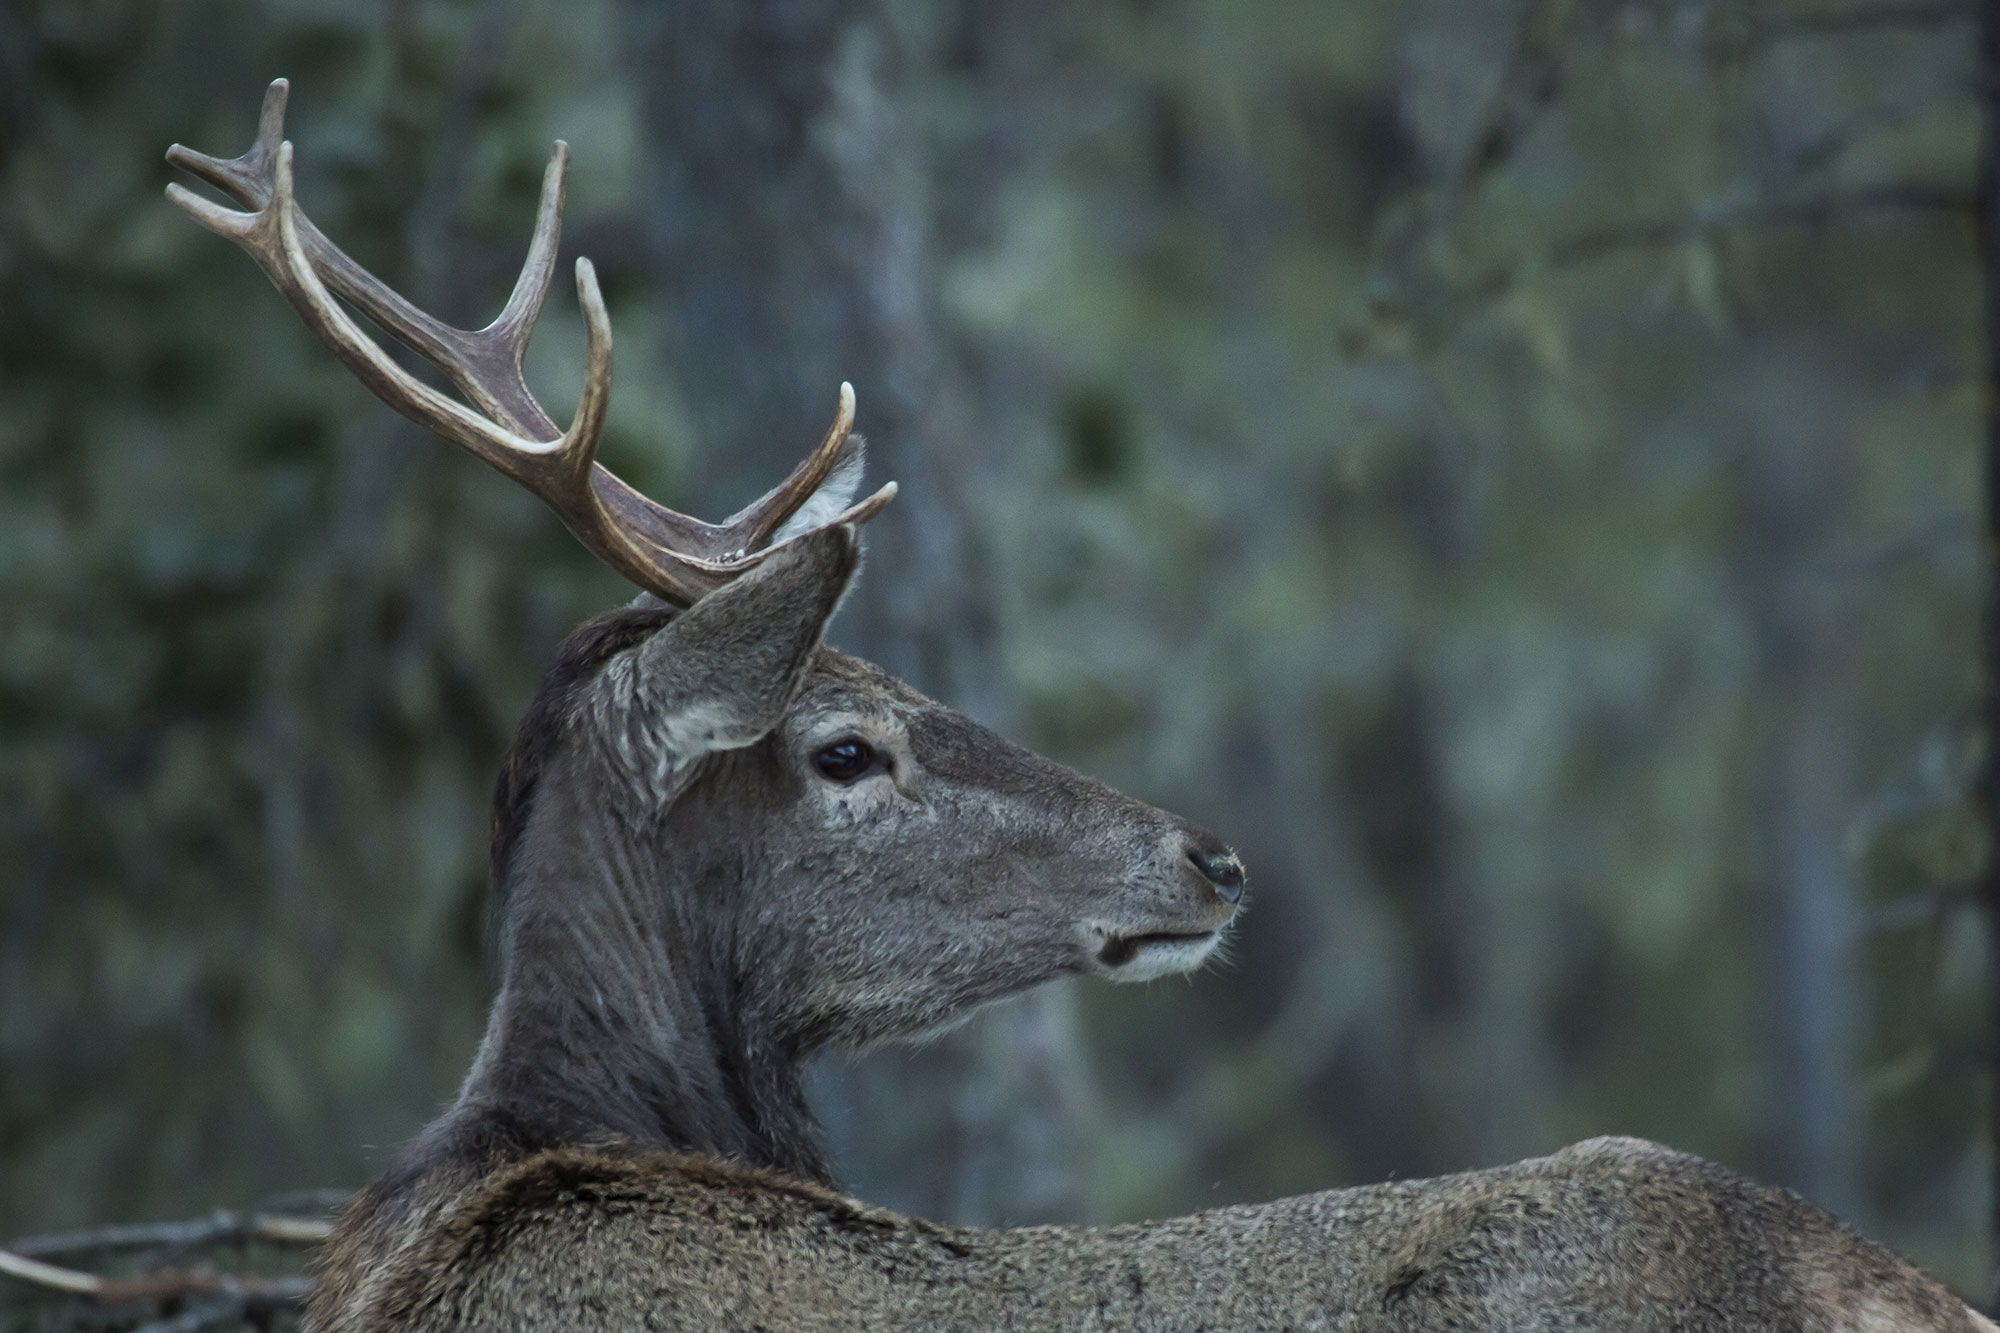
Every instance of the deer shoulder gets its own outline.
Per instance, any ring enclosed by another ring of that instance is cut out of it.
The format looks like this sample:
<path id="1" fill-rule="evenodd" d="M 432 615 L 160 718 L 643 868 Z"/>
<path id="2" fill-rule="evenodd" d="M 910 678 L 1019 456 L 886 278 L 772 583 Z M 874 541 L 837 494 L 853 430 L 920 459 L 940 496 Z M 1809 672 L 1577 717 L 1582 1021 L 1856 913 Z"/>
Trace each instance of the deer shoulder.
<path id="1" fill-rule="evenodd" d="M 477 332 L 443 326 L 358 267 L 297 210 L 280 80 L 248 154 L 226 161 L 175 147 L 168 157 L 244 207 L 236 212 L 173 186 L 174 202 L 252 254 L 317 335 L 386 403 L 529 486 L 642 597 L 571 635 L 529 709 L 496 790 L 492 862 L 504 962 L 484 1041 L 457 1099 L 347 1211 L 328 1250 L 307 1318 L 309 1329 L 867 1329 L 1991 1329 L 1941 1286 L 1812 1205 L 1693 1158 L 1633 1140 L 1599 1140 L 1481 1173 L 1328 1192 L 1129 1227 L 971 1230 L 895 1216 L 835 1191 L 802 1090 L 802 1063 L 816 1051 L 920 1037 L 1001 998 L 1068 974 L 1131 982 L 1196 968 L 1211 954 L 1242 903 L 1244 866 L 1213 834 L 1038 757 L 822 641 L 859 561 L 859 527 L 892 499 L 893 485 L 857 500 L 863 457 L 847 385 L 832 429 L 784 482 L 739 514 L 713 525 L 649 501 L 595 462 L 612 373 L 610 325 L 587 260 L 575 272 L 588 330 L 587 381 L 572 425 L 559 429 L 522 382 L 521 354 L 553 272 L 568 153 L 558 144 L 522 277 L 498 320 Z M 464 402 L 417 380 L 360 329 L 348 305 L 436 365 Z"/>

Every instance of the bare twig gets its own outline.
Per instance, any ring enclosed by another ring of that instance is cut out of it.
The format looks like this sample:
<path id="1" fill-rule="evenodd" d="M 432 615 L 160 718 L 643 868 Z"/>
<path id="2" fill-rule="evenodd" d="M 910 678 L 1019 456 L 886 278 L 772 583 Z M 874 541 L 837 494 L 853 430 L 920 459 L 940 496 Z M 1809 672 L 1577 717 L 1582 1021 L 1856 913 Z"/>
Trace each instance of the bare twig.
<path id="1" fill-rule="evenodd" d="M 333 1224 L 324 1218 L 257 1212 L 218 1211 L 206 1218 L 164 1223 L 117 1224 L 18 1239 L 7 1247 L 16 1255 L 34 1258 L 68 1257 L 133 1250 L 182 1249 L 214 1244 L 258 1242 L 295 1246 L 313 1246 L 325 1240 Z"/>
<path id="2" fill-rule="evenodd" d="M 252 1275 L 220 1273 L 204 1269 L 187 1270 L 164 1268 L 129 1278 L 109 1278 L 32 1259 L 0 1249 L 0 1272 L 33 1285 L 69 1294 L 87 1296 L 105 1304 L 157 1301 L 203 1295 L 225 1297 L 236 1303 L 255 1302 L 271 1309 L 302 1302 L 310 1282 L 303 1276 L 268 1278 Z"/>
<path id="3" fill-rule="evenodd" d="M 0 1273 L 31 1284 L 54 1290 L 80 1295 L 101 1296 L 105 1280 L 96 1275 L 49 1264 L 4 1250 L 0 1250 Z"/>
<path id="4" fill-rule="evenodd" d="M 73 1297 L 78 1319 L 93 1326 L 108 1316 L 123 1325 L 136 1317 L 152 1321 L 139 1326 L 148 1333 L 193 1333 L 211 1327 L 250 1325 L 267 1328 L 273 1315 L 298 1313 L 311 1285 L 305 1275 L 267 1276 L 223 1272 L 207 1267 L 158 1266 L 131 1277 L 107 1276 L 48 1260 L 119 1254 L 143 1254 L 151 1262 L 199 1248 L 259 1244 L 306 1248 L 324 1242 L 332 1227 L 326 1217 L 274 1211 L 220 1211 L 205 1218 L 177 1222 L 111 1225 L 23 1239 L 0 1251 L 0 1274 L 36 1288 Z M 294 1197 L 300 1207 L 331 1208 L 342 1196 L 330 1191 Z"/>

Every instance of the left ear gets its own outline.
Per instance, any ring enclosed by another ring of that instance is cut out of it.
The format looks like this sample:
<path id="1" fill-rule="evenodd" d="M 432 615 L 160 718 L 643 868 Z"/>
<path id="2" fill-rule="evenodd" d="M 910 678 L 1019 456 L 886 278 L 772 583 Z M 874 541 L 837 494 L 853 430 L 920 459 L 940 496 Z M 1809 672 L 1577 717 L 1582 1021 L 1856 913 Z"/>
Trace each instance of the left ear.
<path id="1" fill-rule="evenodd" d="M 777 529 L 771 540 L 776 544 L 830 523 L 854 503 L 863 479 L 865 458 L 865 442 L 859 434 L 850 434 L 845 440 L 827 477 L 798 510 Z"/>
<path id="2" fill-rule="evenodd" d="M 753 744 L 778 724 L 800 688 L 826 626 L 859 565 L 859 535 L 847 525 L 814 531 L 789 543 L 735 581 L 701 599 L 637 648 L 633 686 L 658 759 L 675 768 L 705 753 Z"/>

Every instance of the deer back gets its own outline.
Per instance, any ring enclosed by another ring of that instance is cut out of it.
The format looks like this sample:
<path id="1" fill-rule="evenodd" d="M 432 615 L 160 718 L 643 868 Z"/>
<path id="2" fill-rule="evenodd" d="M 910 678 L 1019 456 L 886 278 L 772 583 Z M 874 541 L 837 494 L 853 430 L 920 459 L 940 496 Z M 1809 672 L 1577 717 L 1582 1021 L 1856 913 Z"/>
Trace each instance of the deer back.
<path id="1" fill-rule="evenodd" d="M 1632 1329 L 1991 1330 L 1945 1289 L 1803 1200 L 1642 1141 L 1601 1138 L 1544 1158 L 1466 1175 L 1341 1190 L 1124 1227 L 973 1230 L 900 1217 L 784 1176 L 694 1158 L 554 1150 L 488 1176 L 420 1231 L 420 1238 L 376 1273 L 367 1301 L 338 1312 L 335 1286 L 322 1295 L 323 1326 L 362 1329 L 823 1330 L 1400 1329 Z"/>

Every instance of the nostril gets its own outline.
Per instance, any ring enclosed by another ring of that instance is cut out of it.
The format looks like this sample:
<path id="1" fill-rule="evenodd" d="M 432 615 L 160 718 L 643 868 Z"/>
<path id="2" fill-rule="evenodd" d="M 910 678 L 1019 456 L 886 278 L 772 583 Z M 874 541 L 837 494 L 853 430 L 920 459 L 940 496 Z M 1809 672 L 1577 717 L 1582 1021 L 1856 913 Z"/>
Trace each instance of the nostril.
<path id="1" fill-rule="evenodd" d="M 1209 852 L 1190 846 L 1186 852 L 1187 859 L 1215 889 L 1218 895 L 1227 903 L 1234 904 L 1240 899 L 1246 879 L 1246 872 L 1241 862 L 1233 853 L 1226 851 Z"/>

